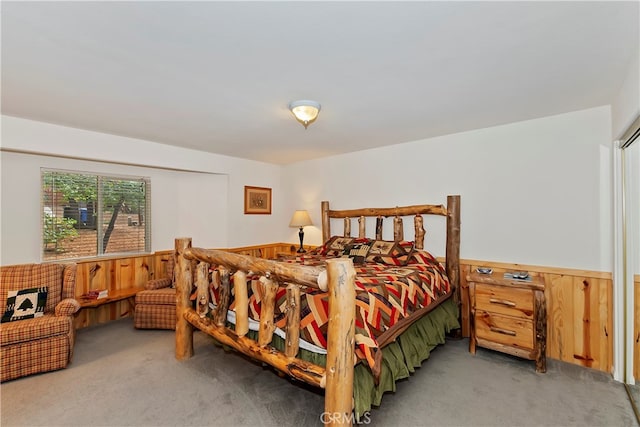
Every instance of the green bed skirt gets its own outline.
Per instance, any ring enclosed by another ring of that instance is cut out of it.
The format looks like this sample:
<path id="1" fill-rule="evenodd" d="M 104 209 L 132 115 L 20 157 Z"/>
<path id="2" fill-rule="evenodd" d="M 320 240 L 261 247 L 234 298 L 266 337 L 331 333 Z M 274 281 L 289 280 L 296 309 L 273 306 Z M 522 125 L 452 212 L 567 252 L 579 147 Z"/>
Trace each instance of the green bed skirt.
<path id="1" fill-rule="evenodd" d="M 383 348 L 382 367 L 379 385 L 375 385 L 373 375 L 368 366 L 362 363 L 356 364 L 354 372 L 354 411 L 357 420 L 374 406 L 379 406 L 384 392 L 396 390 L 396 381 L 406 378 L 429 357 L 430 353 L 436 346 L 445 342 L 445 334 L 460 327 L 458 319 L 458 308 L 453 299 L 449 298 L 425 316 L 414 323 L 393 342 Z M 326 366 L 326 356 L 305 350 L 301 348 L 297 357 L 320 366 Z M 285 343 L 281 337 L 274 335 L 271 345 L 280 351 L 284 351 Z M 249 331 L 247 335 L 250 339 L 258 340 L 258 331 Z M 227 327 L 233 328 L 234 324 L 228 324 Z"/>

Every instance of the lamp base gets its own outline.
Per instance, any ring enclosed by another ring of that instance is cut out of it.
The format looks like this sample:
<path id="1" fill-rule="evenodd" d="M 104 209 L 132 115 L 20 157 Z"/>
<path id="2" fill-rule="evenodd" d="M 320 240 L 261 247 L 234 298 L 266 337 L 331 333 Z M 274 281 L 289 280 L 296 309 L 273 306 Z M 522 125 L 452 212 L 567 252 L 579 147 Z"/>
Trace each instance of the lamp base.
<path id="1" fill-rule="evenodd" d="M 299 233 L 300 247 L 297 251 L 297 253 L 305 253 L 306 251 L 303 247 L 303 242 L 304 234 L 303 227 L 300 227 Z"/>

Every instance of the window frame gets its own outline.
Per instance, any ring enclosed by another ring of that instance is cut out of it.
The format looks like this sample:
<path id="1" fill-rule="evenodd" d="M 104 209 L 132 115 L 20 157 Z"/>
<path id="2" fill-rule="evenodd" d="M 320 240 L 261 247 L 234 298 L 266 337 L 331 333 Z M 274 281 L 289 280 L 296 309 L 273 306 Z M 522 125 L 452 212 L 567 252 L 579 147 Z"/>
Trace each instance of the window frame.
<path id="1" fill-rule="evenodd" d="M 147 176 L 107 173 L 102 173 L 86 171 L 43 167 L 40 171 L 40 256 L 41 262 L 55 262 L 81 260 L 96 258 L 102 258 L 143 255 L 151 253 L 151 179 Z M 103 246 L 105 232 L 100 227 L 96 226 L 97 235 L 96 242 L 96 254 L 85 256 L 56 257 L 52 259 L 45 259 L 46 245 L 44 238 L 45 228 L 45 209 L 46 205 L 44 180 L 47 173 L 56 173 L 78 175 L 83 175 L 96 178 L 96 197 L 95 220 L 96 224 L 102 224 L 103 220 L 104 197 L 103 192 L 103 185 L 104 180 L 138 181 L 144 185 L 144 248 L 140 251 L 135 250 L 119 252 L 104 253 Z"/>

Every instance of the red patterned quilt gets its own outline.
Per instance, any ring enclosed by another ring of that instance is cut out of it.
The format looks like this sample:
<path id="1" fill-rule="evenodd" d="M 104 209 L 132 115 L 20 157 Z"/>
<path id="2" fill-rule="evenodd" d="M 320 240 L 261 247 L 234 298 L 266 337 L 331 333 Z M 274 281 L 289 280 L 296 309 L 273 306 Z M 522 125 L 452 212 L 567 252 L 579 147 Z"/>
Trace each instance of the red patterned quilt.
<path id="1" fill-rule="evenodd" d="M 401 321 L 419 310 L 423 312 L 445 300 L 451 293 L 450 284 L 443 267 L 431 254 L 422 250 L 414 250 L 405 266 L 390 266 L 374 263 L 354 265 L 356 273 L 356 325 L 355 336 L 357 357 L 367 362 L 374 374 L 379 372 L 382 354 L 379 345 L 378 338 Z M 301 296 L 301 314 L 300 333 L 302 338 L 318 346 L 326 349 L 327 341 L 326 337 L 328 324 L 328 292 L 308 288 Z M 262 293 L 262 288 L 257 277 L 251 279 L 249 302 L 249 314 L 254 320 L 259 321 Z M 274 319 L 276 326 L 284 329 L 286 325 L 286 289 L 282 286 L 277 292 Z M 327 258 L 312 254 L 297 257 L 286 261 L 309 265 L 322 265 Z M 213 292 L 217 301 L 217 288 Z M 229 308 L 234 309 L 234 301 Z"/>

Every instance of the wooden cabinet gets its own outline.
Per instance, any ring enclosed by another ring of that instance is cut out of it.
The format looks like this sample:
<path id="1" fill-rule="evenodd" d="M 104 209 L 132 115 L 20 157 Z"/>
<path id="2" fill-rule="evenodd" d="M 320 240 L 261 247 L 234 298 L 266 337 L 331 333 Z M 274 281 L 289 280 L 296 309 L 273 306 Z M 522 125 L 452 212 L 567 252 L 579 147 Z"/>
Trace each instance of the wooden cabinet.
<path id="1" fill-rule="evenodd" d="M 536 372 L 546 372 L 546 305 L 544 291 L 544 282 L 541 277 L 533 276 L 530 281 L 506 279 L 496 273 L 492 274 L 482 274 L 474 272 L 467 276 L 471 309 L 470 352 L 475 354 L 477 346 L 494 350 L 531 360 L 536 360 Z"/>

